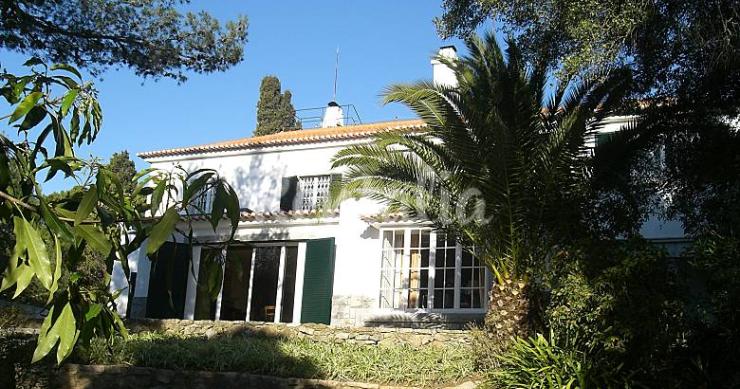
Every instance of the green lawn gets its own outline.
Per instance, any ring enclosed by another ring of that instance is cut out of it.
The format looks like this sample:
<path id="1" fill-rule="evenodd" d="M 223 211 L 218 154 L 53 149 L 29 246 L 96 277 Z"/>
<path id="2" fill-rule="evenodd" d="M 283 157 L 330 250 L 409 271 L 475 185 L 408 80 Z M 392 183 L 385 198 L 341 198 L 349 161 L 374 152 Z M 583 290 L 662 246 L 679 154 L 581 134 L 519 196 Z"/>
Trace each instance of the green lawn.
<path id="1" fill-rule="evenodd" d="M 75 356 L 77 362 L 93 364 L 120 364 L 171 369 L 220 371 L 236 371 L 284 377 L 327 379 L 346 381 L 356 381 L 386 384 L 426 386 L 459 382 L 476 375 L 474 357 L 468 347 L 450 345 L 439 347 L 428 346 L 416 348 L 406 345 L 380 346 L 339 343 L 318 342 L 302 338 L 269 338 L 238 336 L 206 339 L 193 337 L 185 338 L 155 333 L 140 333 L 132 335 L 128 340 L 117 339 L 110 350 L 103 340 L 94 341 L 89 348 L 80 349 Z"/>

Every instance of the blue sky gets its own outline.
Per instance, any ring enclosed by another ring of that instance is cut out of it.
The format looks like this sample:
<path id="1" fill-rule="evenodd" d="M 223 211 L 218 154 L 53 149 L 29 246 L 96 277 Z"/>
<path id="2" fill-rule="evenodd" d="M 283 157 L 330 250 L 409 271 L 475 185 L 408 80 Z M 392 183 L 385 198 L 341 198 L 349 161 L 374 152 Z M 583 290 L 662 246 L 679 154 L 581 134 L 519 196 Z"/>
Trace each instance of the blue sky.
<path id="1" fill-rule="evenodd" d="M 80 157 L 93 155 L 106 159 L 114 152 L 125 149 L 132 153 L 250 136 L 254 128 L 259 85 L 263 76 L 271 74 L 279 77 L 284 88 L 292 91 L 296 109 L 323 106 L 331 99 L 336 48 L 341 49 L 337 100 L 342 104 L 355 104 L 363 122 L 413 117 L 410 111 L 399 105 L 382 106 L 379 95 L 388 84 L 431 78 L 430 58 L 441 45 L 454 44 L 460 49 L 463 45 L 457 40 L 444 41 L 436 35 L 432 19 L 441 14 L 440 1 L 384 1 L 362 2 L 330 1 L 313 2 L 303 1 L 194 1 L 188 7 L 206 10 L 223 21 L 243 13 L 250 19 L 244 61 L 226 72 L 206 74 L 191 74 L 188 81 L 180 85 L 170 79 L 148 80 L 137 77 L 129 69 L 109 70 L 96 82 L 104 115 L 103 130 L 94 145 L 80 150 Z M 26 56 L 0 50 L 0 63 L 11 72 L 20 71 Z M 46 184 L 47 192 L 67 186 L 60 181 Z M 146 167 L 143 161 L 136 158 L 137 169 Z"/>

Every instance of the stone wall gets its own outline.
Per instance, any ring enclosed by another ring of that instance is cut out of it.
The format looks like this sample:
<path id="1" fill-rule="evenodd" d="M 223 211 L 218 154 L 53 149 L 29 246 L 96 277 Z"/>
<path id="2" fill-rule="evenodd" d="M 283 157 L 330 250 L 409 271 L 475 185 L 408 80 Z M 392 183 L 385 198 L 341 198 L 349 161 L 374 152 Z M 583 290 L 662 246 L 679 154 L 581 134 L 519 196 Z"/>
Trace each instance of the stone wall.
<path id="1" fill-rule="evenodd" d="M 334 295 L 332 299 L 331 325 L 336 326 L 396 327 L 400 328 L 453 329 L 461 330 L 466 329 L 472 324 L 482 323 L 484 314 L 480 313 L 429 313 L 377 308 L 377 300 L 364 296 L 356 296 Z"/>
<path id="2" fill-rule="evenodd" d="M 407 344 L 412 346 L 433 345 L 440 345 L 446 343 L 470 344 L 470 332 L 463 330 L 397 328 L 371 327 L 337 327 L 318 324 L 302 324 L 298 325 L 257 322 L 207 321 L 197 321 L 169 319 L 165 320 L 143 319 L 127 321 L 127 326 L 132 332 L 155 331 L 183 336 L 200 336 L 210 338 L 216 336 L 238 335 L 242 334 L 273 337 L 286 336 L 306 337 L 318 341 L 341 343 L 380 344 Z"/>
<path id="3" fill-rule="evenodd" d="M 17 329 L 0 329 L 0 389 L 48 389 L 53 388 L 54 378 L 56 374 L 56 367 L 54 363 L 54 358 L 48 358 L 34 364 L 30 363 L 36 345 L 37 329 Z"/>
<path id="4" fill-rule="evenodd" d="M 393 389 L 402 388 L 374 384 L 332 381 L 328 380 L 285 378 L 257 375 L 235 372 L 180 371 L 140 367 L 118 366 L 84 365 L 66 364 L 60 371 L 58 377 L 58 389 L 121 389 L 142 388 L 180 389 L 184 388 L 255 389 L 271 388 L 280 389 Z"/>

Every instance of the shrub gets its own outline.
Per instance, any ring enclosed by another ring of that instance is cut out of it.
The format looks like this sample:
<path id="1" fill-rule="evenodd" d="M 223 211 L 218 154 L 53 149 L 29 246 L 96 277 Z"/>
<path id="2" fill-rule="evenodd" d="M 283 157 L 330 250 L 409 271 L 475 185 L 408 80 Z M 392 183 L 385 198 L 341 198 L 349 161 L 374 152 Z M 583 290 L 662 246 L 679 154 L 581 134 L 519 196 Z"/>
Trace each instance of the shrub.
<path id="1" fill-rule="evenodd" d="M 490 374 L 491 383 L 496 387 L 509 388 L 590 388 L 588 356 L 584 352 L 560 348 L 540 334 L 535 336 L 527 339 L 519 338 L 514 340 L 506 351 L 498 355 L 499 367 Z"/>

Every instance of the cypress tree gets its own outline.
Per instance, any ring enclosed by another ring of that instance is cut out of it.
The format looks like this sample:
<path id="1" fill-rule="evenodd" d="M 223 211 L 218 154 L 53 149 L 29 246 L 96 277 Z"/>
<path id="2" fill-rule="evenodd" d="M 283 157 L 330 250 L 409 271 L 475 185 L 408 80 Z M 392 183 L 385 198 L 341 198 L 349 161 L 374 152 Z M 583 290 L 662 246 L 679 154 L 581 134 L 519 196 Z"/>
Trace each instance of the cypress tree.
<path id="1" fill-rule="evenodd" d="M 258 136 L 299 129 L 301 128 L 300 124 L 295 117 L 295 109 L 291 103 L 292 95 L 290 91 L 281 92 L 281 83 L 278 78 L 274 76 L 267 76 L 262 79 L 260 90 L 260 96 L 257 107 L 257 127 L 254 132 L 254 136 Z"/>

